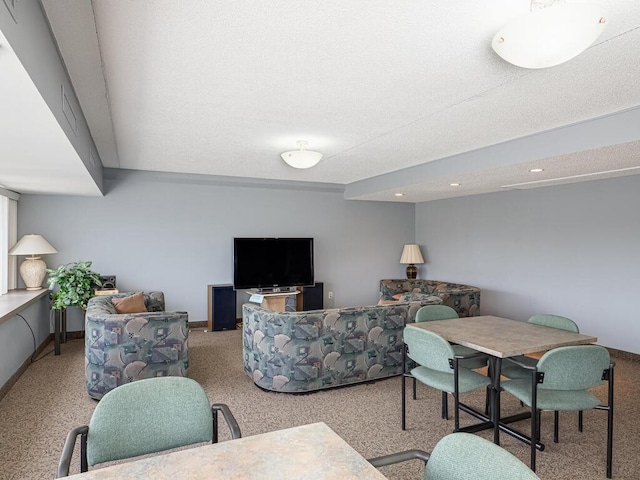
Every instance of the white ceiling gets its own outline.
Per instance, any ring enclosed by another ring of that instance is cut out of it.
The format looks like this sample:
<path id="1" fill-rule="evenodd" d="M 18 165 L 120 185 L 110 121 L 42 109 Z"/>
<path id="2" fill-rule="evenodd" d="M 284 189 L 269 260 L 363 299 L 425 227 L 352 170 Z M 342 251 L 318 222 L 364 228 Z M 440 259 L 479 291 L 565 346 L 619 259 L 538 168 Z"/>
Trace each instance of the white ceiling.
<path id="1" fill-rule="evenodd" d="M 528 11 L 530 0 L 495 0 L 491 1 L 443 0 L 425 2 L 378 0 L 269 1 L 81 0 L 42 0 L 43 5 L 104 166 L 127 169 L 337 184 L 346 186 L 345 197 L 353 199 L 416 202 L 516 188 L 526 188 L 640 173 L 640 127 L 619 128 L 640 119 L 640 2 L 633 0 L 596 0 L 608 10 L 605 33 L 584 53 L 563 65 L 541 70 L 525 70 L 506 63 L 489 46 L 494 33 L 516 16 Z M 313 169 L 297 170 L 285 165 L 279 154 L 295 148 L 297 139 L 309 141 L 309 149 L 324 152 L 324 159 Z M 570 178 L 513 187 L 504 186 L 566 177 Z M 540 165 L 545 171 L 534 175 L 527 170 Z M 0 183 L 14 186 L 0 175 Z"/>

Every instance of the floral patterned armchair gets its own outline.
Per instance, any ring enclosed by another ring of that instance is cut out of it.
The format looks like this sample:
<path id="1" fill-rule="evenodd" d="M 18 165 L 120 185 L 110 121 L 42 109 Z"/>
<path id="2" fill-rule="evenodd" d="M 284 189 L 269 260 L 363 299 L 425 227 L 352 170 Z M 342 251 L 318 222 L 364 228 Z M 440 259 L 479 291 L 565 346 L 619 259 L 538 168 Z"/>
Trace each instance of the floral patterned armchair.
<path id="1" fill-rule="evenodd" d="M 184 312 L 165 312 L 164 296 L 162 292 L 150 292 L 143 295 L 147 312 L 118 314 L 112 301 L 114 297 L 127 297 L 133 293 L 121 293 L 114 295 L 97 296 L 89 299 L 85 319 L 85 363 L 86 385 L 89 396 L 99 400 L 104 394 L 120 385 L 145 378 L 164 376 L 187 376 L 188 368 L 188 314 Z"/>

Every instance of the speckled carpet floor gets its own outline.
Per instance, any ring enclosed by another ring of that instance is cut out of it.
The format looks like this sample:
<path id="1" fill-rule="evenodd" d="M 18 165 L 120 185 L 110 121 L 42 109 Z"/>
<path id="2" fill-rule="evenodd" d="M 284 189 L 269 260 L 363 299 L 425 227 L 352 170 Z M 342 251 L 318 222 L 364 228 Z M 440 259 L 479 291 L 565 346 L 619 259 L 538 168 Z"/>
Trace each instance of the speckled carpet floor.
<path id="1" fill-rule="evenodd" d="M 412 448 L 430 451 L 439 439 L 453 430 L 453 420 L 440 420 L 440 392 L 422 386 L 418 386 L 418 401 L 408 400 L 407 431 L 400 429 L 400 377 L 300 396 L 260 391 L 242 371 L 241 334 L 240 330 L 211 333 L 195 330 L 190 335 L 190 377 L 202 384 L 212 402 L 224 402 L 230 406 L 245 436 L 320 421 L 324 422 L 366 458 Z M 84 352 L 82 339 L 63 344 L 61 356 L 46 355 L 31 365 L 0 403 L 0 479 L 53 479 L 65 436 L 72 427 L 88 423 L 96 402 L 87 396 L 84 386 Z M 605 479 L 606 412 L 593 410 L 585 412 L 584 433 L 577 432 L 577 414 L 570 412 L 560 414 L 560 444 L 552 443 L 552 413 L 543 413 L 542 439 L 547 449 L 538 455 L 538 474 L 543 479 Z M 640 364 L 614 357 L 617 364 L 615 378 L 614 479 L 640 480 Z M 405 464 L 386 467 L 380 471 L 392 479 L 421 479 L 423 468 L 417 460 Z M 528 447 L 503 433 L 501 437 L 503 447 L 528 464 Z M 502 415 L 523 411 L 519 403 L 507 394 L 502 394 Z M 482 410 L 484 399 L 480 392 L 463 396 L 465 402 Z M 514 425 L 525 432 L 529 428 L 528 419 Z M 474 419 L 462 413 L 462 425 L 473 423 Z M 72 473 L 80 472 L 76 453 L 72 467 Z M 230 438 L 223 423 L 221 441 Z M 605 388 L 597 392 L 605 400 Z M 490 438 L 490 432 L 481 432 L 483 438 Z"/>

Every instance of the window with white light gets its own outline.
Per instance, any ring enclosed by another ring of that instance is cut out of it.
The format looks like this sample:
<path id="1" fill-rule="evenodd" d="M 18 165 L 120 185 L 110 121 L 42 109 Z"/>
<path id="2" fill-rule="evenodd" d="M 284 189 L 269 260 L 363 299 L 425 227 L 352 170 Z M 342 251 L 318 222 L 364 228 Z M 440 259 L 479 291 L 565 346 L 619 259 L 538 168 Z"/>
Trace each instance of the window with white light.
<path id="1" fill-rule="evenodd" d="M 9 250 L 17 242 L 17 203 L 20 196 L 13 192 L 0 188 L 0 295 L 5 295 L 8 291 L 17 288 L 17 283 L 16 256 L 9 256 Z"/>

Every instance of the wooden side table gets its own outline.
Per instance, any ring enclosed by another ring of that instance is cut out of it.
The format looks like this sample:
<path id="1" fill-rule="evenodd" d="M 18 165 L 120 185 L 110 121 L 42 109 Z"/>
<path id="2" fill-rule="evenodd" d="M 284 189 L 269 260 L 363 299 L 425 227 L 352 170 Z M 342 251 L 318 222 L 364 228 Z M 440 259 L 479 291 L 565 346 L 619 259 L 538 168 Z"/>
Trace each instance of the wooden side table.
<path id="1" fill-rule="evenodd" d="M 94 290 L 94 295 L 97 296 L 101 296 L 118 294 L 120 290 L 116 289 L 98 289 Z"/>

